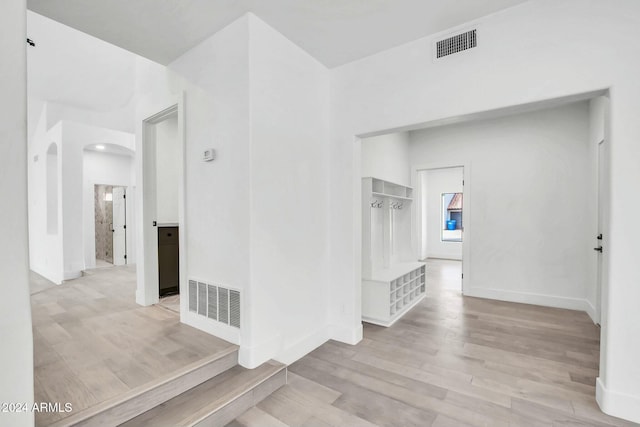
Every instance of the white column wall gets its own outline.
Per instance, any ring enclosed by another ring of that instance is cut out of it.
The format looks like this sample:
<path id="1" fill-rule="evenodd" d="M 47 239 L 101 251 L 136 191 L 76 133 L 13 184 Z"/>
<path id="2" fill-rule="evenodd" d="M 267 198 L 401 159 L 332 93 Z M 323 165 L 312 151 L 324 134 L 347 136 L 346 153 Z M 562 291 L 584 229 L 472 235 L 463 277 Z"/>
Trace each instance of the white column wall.
<path id="1" fill-rule="evenodd" d="M 250 43 L 251 150 L 250 157 L 251 189 L 251 277 L 249 309 L 251 313 L 251 349 L 241 348 L 241 361 L 253 367 L 271 358 L 290 364 L 328 339 L 328 218 L 328 162 L 329 72 L 323 65 L 254 15 L 249 14 Z"/>
<path id="2" fill-rule="evenodd" d="M 26 80 L 26 54 L 25 50 L 26 26 L 26 2 L 22 0 L 1 3 L 0 9 L 0 76 L 0 91 L 2 95 L 0 102 L 0 154 L 3 164 L 0 170 L 0 195 L 2 202 L 0 213 L 0 226 L 3 243 L 0 247 L 0 339 L 2 345 L 0 349 L 0 402 L 32 403 L 34 398 L 33 377 L 33 345 L 28 274 L 27 165 Z M 19 412 L 9 413 L 2 411 L 0 415 L 0 425 L 20 427 L 34 425 L 34 416 L 32 412 Z"/>

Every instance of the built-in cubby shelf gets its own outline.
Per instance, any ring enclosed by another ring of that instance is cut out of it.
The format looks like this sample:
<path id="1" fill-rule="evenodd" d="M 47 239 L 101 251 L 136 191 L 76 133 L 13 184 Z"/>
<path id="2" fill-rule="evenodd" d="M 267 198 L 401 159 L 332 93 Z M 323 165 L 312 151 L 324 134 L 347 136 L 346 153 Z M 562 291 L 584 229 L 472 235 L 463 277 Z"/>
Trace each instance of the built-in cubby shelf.
<path id="1" fill-rule="evenodd" d="M 375 178 L 363 178 L 366 180 L 371 180 L 371 193 L 378 196 L 382 196 L 400 198 L 405 199 L 412 200 L 413 192 L 413 188 L 393 183 L 379 179 Z"/>
<path id="2" fill-rule="evenodd" d="M 405 313 L 424 298 L 426 291 L 426 268 L 424 263 L 414 262 L 416 263 L 403 263 L 395 265 L 391 268 L 374 273 L 373 277 L 369 279 L 363 279 L 362 296 L 362 320 L 382 326 L 390 326 Z"/>
<path id="3" fill-rule="evenodd" d="M 413 196 L 413 188 L 375 178 L 370 177 L 362 179 L 362 211 L 363 215 L 362 254 L 362 320 L 384 326 L 389 326 L 425 297 L 426 289 L 426 268 L 424 263 L 416 262 L 411 247 L 411 215 Z"/>

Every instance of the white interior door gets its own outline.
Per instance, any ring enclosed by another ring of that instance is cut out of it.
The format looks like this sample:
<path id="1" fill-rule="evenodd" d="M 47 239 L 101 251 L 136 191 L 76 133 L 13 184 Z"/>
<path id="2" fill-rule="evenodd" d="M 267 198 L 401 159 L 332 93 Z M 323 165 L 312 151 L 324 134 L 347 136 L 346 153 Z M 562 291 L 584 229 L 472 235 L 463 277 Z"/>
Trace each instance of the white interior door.
<path id="1" fill-rule="evenodd" d="M 126 191 L 124 187 L 113 187 L 113 261 L 114 265 L 124 265 L 127 263 L 126 244 Z"/>

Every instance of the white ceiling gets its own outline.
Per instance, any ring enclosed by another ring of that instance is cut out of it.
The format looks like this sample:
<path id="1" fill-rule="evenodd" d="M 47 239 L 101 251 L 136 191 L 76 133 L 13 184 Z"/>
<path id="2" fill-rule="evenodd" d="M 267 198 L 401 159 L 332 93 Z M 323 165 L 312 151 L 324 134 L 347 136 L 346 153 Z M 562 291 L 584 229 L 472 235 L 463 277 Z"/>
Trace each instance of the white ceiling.
<path id="1" fill-rule="evenodd" d="M 255 14 L 327 66 L 334 67 L 446 29 L 521 3 L 527 0 L 129 0 L 89 1 L 85 0 L 28 0 L 29 9 L 155 61 L 166 65 L 200 42 L 249 11 Z"/>
<path id="2" fill-rule="evenodd" d="M 101 143 L 97 144 L 85 146 L 84 150 L 104 154 L 121 155 L 131 157 L 134 155 L 134 151 L 123 146 L 115 144 L 109 143 Z M 104 148 L 99 149 L 98 146 L 102 146 Z"/>

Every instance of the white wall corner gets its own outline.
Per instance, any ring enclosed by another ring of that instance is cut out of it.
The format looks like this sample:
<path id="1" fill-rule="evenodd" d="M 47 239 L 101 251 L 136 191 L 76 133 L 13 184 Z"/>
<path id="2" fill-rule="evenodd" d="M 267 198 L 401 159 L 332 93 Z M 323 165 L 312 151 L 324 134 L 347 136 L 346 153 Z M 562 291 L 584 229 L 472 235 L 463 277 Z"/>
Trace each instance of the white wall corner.
<path id="1" fill-rule="evenodd" d="M 592 303 L 592 302 L 587 299 L 584 300 L 585 306 L 585 310 L 595 325 L 596 324 L 600 324 L 600 319 L 598 315 L 598 313 L 595 307 Z"/>
<path id="2" fill-rule="evenodd" d="M 147 299 L 145 294 L 144 289 L 136 289 L 135 295 L 136 301 L 136 303 L 142 306 L 149 306 L 154 304 L 155 303 Z"/>
<path id="3" fill-rule="evenodd" d="M 254 346 L 243 345 L 241 342 L 238 357 L 238 363 L 242 366 L 248 369 L 253 369 L 259 366 L 263 363 L 271 359 L 277 355 L 283 347 L 283 336 L 280 334 L 277 335 Z"/>
<path id="4" fill-rule="evenodd" d="M 351 345 L 355 345 L 360 342 L 363 338 L 363 327 L 361 321 L 358 325 L 352 328 L 348 328 L 341 325 L 329 325 L 329 337 L 334 340 Z"/>
<path id="5" fill-rule="evenodd" d="M 65 271 L 63 277 L 63 281 L 68 281 L 80 278 L 83 274 L 83 270 L 73 270 L 69 271 Z"/>
<path id="6" fill-rule="evenodd" d="M 637 423 L 640 423 L 640 395 L 631 395 L 614 391 L 606 388 L 600 377 L 596 378 L 596 400 L 601 410 L 606 414 L 617 417 Z"/>
<path id="7" fill-rule="evenodd" d="M 288 346 L 275 358 L 277 361 L 288 365 L 298 360 L 317 348 L 319 347 L 330 339 L 329 328 L 330 327 L 326 326 L 319 329 L 305 337 L 299 340 L 293 344 Z"/>

